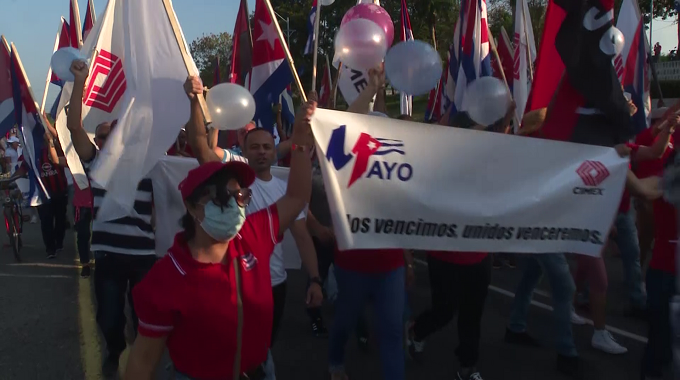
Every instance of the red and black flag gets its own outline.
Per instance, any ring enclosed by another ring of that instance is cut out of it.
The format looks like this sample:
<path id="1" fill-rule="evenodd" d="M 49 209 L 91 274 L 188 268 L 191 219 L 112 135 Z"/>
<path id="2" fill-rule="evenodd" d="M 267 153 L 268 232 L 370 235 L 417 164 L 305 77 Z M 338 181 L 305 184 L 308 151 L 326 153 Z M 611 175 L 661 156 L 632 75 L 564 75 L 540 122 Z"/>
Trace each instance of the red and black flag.
<path id="1" fill-rule="evenodd" d="M 230 71 L 230 76 L 229 81 L 236 84 L 245 85 L 245 79 L 252 69 L 252 57 L 253 43 L 247 4 L 246 0 L 241 0 L 241 2 L 237 17 L 233 35 L 231 54 Z"/>
<path id="2" fill-rule="evenodd" d="M 541 135 L 546 138 L 594 145 L 611 146 L 628 141 L 633 135 L 633 126 L 627 102 L 613 63 L 613 59 L 623 47 L 622 33 L 614 26 L 614 0 L 551 0 L 550 7 L 558 6 L 564 13 L 563 20 L 554 38 L 554 47 L 564 65 L 565 71 L 555 91 Z M 558 21 L 560 17 L 553 20 L 546 19 L 546 29 L 549 22 Z M 552 43 L 544 39 L 541 45 Z M 539 64 L 546 58 L 539 56 Z M 542 45 L 541 56 L 545 50 Z"/>

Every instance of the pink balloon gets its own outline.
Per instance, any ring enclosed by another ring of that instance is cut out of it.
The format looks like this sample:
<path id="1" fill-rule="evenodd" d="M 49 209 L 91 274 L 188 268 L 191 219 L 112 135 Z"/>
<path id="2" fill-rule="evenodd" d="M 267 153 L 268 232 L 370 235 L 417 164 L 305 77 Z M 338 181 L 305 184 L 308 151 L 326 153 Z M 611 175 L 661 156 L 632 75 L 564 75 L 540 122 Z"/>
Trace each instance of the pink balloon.
<path id="1" fill-rule="evenodd" d="M 394 39 L 394 25 L 390 16 L 385 9 L 378 5 L 374 4 L 365 4 L 361 3 L 351 8 L 342 19 L 341 26 L 345 25 L 348 22 L 355 19 L 366 19 L 374 22 L 382 28 L 385 32 L 388 48 L 391 47 Z"/>

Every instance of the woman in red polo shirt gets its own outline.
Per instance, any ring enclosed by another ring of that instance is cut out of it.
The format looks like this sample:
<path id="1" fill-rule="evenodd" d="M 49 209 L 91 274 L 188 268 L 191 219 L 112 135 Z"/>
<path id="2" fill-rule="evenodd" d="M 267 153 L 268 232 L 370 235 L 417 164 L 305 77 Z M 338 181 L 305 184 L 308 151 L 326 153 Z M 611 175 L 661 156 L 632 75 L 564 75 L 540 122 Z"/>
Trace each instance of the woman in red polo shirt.
<path id="1" fill-rule="evenodd" d="M 239 162 L 220 163 L 217 156 L 190 172 L 179 188 L 188 213 L 181 219 L 184 230 L 175 236 L 175 242 L 165 257 L 158 261 L 144 279 L 133 290 L 135 310 L 139 319 L 139 333 L 131 352 L 126 373 L 128 379 L 151 379 L 166 346 L 176 369 L 178 379 L 229 380 L 261 378 L 271 338 L 273 307 L 269 259 L 280 238 L 304 208 L 311 194 L 311 166 L 309 151 L 313 144 L 309 122 L 316 104 L 310 101 L 302 106 L 297 116 L 294 132 L 290 175 L 286 194 L 273 205 L 246 217 L 244 208 L 250 201 L 250 187 L 256 176 L 247 164 Z M 187 88 L 192 107 L 190 126 L 195 131 L 203 130 L 201 108 L 195 96 L 203 91 L 200 82 L 190 77 Z"/>

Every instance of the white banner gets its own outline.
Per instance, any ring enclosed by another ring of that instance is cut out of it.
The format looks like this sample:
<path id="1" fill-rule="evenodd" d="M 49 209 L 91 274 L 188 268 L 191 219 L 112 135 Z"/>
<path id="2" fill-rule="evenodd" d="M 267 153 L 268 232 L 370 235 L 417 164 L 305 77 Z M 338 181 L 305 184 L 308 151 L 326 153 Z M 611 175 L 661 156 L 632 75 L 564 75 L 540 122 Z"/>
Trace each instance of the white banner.
<path id="1" fill-rule="evenodd" d="M 180 220 L 186 211 L 178 186 L 190 170 L 198 166 L 198 161 L 194 159 L 170 156 L 163 156 L 149 174 L 153 182 L 156 228 L 155 232 L 156 240 L 156 253 L 157 257 L 163 257 L 174 242 L 174 237 L 181 230 Z M 286 269 L 301 269 L 301 259 L 295 241 L 290 232 L 286 231 L 284 235 L 283 246 L 284 265 Z M 283 180 L 288 181 L 289 168 L 272 167 L 271 171 L 274 176 Z"/>
<path id="2" fill-rule="evenodd" d="M 600 254 L 621 199 L 629 161 L 619 157 L 614 149 L 408 122 L 377 117 L 317 109 L 312 122 L 325 184 L 340 249 L 402 248 L 428 250 L 537 253 L 570 252 L 595 256 Z"/>

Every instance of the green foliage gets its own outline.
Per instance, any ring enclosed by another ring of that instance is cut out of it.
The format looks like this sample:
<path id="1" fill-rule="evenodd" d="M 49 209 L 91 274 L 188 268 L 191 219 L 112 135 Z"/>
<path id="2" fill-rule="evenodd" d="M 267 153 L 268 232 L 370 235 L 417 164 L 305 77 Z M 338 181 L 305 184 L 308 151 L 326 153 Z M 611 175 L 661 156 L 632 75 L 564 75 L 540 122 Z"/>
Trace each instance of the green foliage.
<path id="1" fill-rule="evenodd" d="M 228 55 L 231 47 L 232 37 L 226 31 L 219 34 L 212 34 L 204 35 L 192 41 L 189 47 L 194 60 L 200 73 L 200 77 L 205 85 L 211 87 L 214 83 L 214 75 L 218 57 L 220 61 L 220 75 L 223 81 L 227 80 L 228 73 L 229 59 Z"/>

